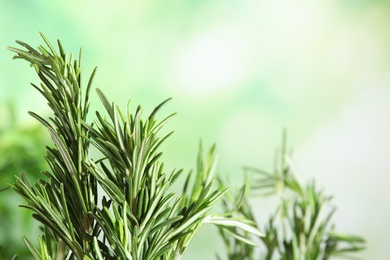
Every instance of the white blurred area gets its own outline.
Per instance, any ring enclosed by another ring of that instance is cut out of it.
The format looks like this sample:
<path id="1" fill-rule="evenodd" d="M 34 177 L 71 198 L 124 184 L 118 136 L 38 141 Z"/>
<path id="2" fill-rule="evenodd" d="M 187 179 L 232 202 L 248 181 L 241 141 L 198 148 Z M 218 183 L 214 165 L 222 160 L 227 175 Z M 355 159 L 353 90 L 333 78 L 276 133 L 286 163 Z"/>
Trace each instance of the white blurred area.
<path id="1" fill-rule="evenodd" d="M 373 82 L 370 88 L 355 95 L 349 103 L 345 105 L 338 116 L 318 126 L 307 140 L 299 145 L 295 157 L 296 164 L 300 166 L 300 172 L 307 178 L 314 178 L 320 186 L 335 197 L 333 202 L 338 208 L 335 217 L 337 227 L 351 233 L 360 234 L 367 239 L 367 250 L 361 254 L 362 259 L 387 259 L 389 251 L 387 247 L 389 243 L 387 221 L 390 217 L 390 204 L 388 200 L 390 177 L 389 173 L 390 163 L 390 155 L 389 151 L 390 143 L 390 106 L 389 102 L 390 94 L 387 90 L 390 80 L 386 82 Z"/>
<path id="2" fill-rule="evenodd" d="M 195 35 L 187 41 L 184 41 L 173 57 L 173 66 L 169 68 L 174 76 L 170 80 L 183 87 L 182 91 L 187 95 L 205 95 L 216 94 L 229 88 L 237 86 L 248 77 L 251 61 L 249 44 L 245 41 L 248 41 L 245 34 L 238 27 L 230 26 L 225 24 L 223 28 L 218 27 Z"/>
<path id="3" fill-rule="evenodd" d="M 163 147 L 168 166 L 188 169 L 195 166 L 196 151 L 199 139 L 203 139 L 205 147 L 216 141 L 220 155 L 219 173 L 229 175 L 235 180 L 241 180 L 241 166 L 245 165 L 272 170 L 275 149 L 280 145 L 283 128 L 287 129 L 289 146 L 293 149 L 293 158 L 303 178 L 307 180 L 315 179 L 319 187 L 323 187 L 326 193 L 334 195 L 334 203 L 338 208 L 334 221 L 338 230 L 362 236 L 367 240 L 367 250 L 358 255 L 363 259 L 388 260 L 390 239 L 387 221 L 390 217 L 389 189 L 390 179 L 390 8 L 385 2 L 376 4 L 369 1 L 284 0 L 266 1 L 213 1 L 195 4 L 173 1 L 162 4 L 147 2 L 129 3 L 123 0 L 113 3 L 90 1 L 51 4 L 48 0 L 44 8 L 37 8 L 40 24 L 28 23 L 24 27 L 6 31 L 7 45 L 16 39 L 37 42 L 38 31 L 48 32 L 50 39 L 63 38 L 66 46 L 83 46 L 86 74 L 95 64 L 99 67 L 95 85 L 107 93 L 108 97 L 124 105 L 130 97 L 134 105 L 141 104 L 149 111 L 168 96 L 174 99 L 163 111 L 175 111 L 179 114 L 167 127 L 176 131 Z M 26 66 L 15 65 L 8 54 L 0 53 L 0 57 L 9 73 L 2 74 L 0 80 L 0 93 L 19 93 L 23 105 L 30 104 L 23 111 L 42 106 L 42 102 L 31 100 L 33 89 L 6 90 L 5 83 L 21 86 L 37 80 L 31 76 L 14 78 L 14 71 L 27 71 Z M 214 253 L 222 250 L 220 241 L 210 242 L 210 228 L 204 228 L 195 240 L 184 259 L 214 259 Z M 62 12 L 61 21 L 54 25 L 44 22 L 52 10 Z M 23 11 L 17 14 L 22 19 Z"/>

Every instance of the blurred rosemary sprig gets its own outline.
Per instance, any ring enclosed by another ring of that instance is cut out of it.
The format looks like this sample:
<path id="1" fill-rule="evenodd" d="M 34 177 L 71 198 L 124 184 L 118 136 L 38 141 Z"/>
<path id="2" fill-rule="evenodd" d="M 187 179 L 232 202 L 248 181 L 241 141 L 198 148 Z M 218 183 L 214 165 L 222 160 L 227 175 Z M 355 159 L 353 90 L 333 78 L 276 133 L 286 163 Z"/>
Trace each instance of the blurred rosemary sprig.
<path id="1" fill-rule="evenodd" d="M 38 225 L 25 210 L 15 207 L 15 204 L 22 203 L 23 200 L 6 185 L 14 181 L 15 172 L 30 172 L 29 178 L 36 181 L 40 175 L 40 171 L 47 166 L 42 155 L 46 152 L 44 145 L 49 141 L 44 130 L 40 127 L 19 122 L 15 112 L 15 104 L 11 103 L 8 104 L 0 104 L 0 235 L 0 245 L 12 245 L 12 247 L 8 246 L 3 246 L 0 250 L 0 259 L 10 259 L 14 256 L 16 251 L 21 259 L 26 259 L 27 256 L 31 255 L 21 239 L 20 235 L 22 231 L 26 234 L 34 234 L 38 229 Z"/>
<path id="2" fill-rule="evenodd" d="M 32 185 L 22 173 L 11 186 L 27 203 L 23 206 L 33 211 L 33 217 L 43 224 L 43 232 L 39 239 L 39 250 L 25 237 L 25 242 L 36 259 L 178 259 L 183 255 L 196 231 L 202 224 L 209 223 L 222 227 L 238 226 L 243 231 L 258 236 L 262 235 L 252 222 L 237 218 L 232 218 L 232 214 L 211 215 L 209 212 L 226 192 L 227 188 L 216 182 L 213 176 L 215 162 L 215 148 L 211 148 L 205 160 L 200 148 L 196 171 L 188 174 L 183 189 L 183 194 L 176 194 L 169 190 L 183 170 L 177 170 L 167 173 L 160 159 L 161 155 L 160 146 L 171 133 L 160 137 L 160 131 L 173 114 L 160 121 L 156 120 L 156 114 L 168 100 L 159 104 L 145 120 L 142 116 L 142 108 L 138 106 L 135 113 L 131 113 L 128 106 L 124 114 L 115 103 L 109 101 L 101 91 L 97 90 L 107 116 L 97 112 L 94 122 L 87 122 L 89 103 L 89 95 L 96 69 L 92 72 L 85 89 L 81 79 L 81 50 L 77 60 L 65 52 L 58 40 L 58 53 L 45 37 L 41 34 L 46 46 L 39 46 L 36 50 L 24 42 L 16 41 L 24 49 L 8 48 L 16 54 L 15 58 L 26 60 L 34 67 L 41 81 L 40 86 L 32 84 L 46 99 L 50 108 L 53 112 L 53 116 L 46 119 L 32 112 L 29 113 L 46 127 L 54 143 L 54 147 L 47 147 L 46 159 L 51 171 L 44 171 L 45 178 Z M 89 153 L 91 144 L 101 152 L 100 158 L 93 158 Z M 233 233 L 237 238 L 251 243 L 238 233 Z"/>
<path id="3" fill-rule="evenodd" d="M 241 233 L 244 237 L 250 234 L 238 230 L 234 227 L 225 227 L 220 229 L 220 234 L 226 246 L 228 259 L 234 260 L 239 259 L 245 259 L 249 260 L 260 259 L 306 260 L 319 259 L 325 260 L 335 256 L 353 258 L 353 253 L 363 250 L 365 241 L 362 237 L 338 233 L 331 222 L 332 217 L 336 209 L 331 203 L 332 197 L 325 195 L 323 191 L 317 189 L 314 182 L 303 184 L 297 177 L 291 166 L 291 161 L 286 151 L 286 139 L 284 134 L 280 157 L 273 173 L 269 173 L 255 168 L 244 168 L 248 175 L 246 181 L 239 191 L 235 191 L 224 197 L 223 202 L 225 210 L 231 210 L 243 218 L 251 220 L 256 223 L 255 215 L 252 209 L 257 206 L 249 201 L 250 190 L 260 192 L 265 196 L 275 195 L 278 200 L 276 211 L 272 214 L 264 228 L 265 234 L 259 241 L 262 245 L 258 251 L 248 244 L 228 234 L 233 233 Z"/>

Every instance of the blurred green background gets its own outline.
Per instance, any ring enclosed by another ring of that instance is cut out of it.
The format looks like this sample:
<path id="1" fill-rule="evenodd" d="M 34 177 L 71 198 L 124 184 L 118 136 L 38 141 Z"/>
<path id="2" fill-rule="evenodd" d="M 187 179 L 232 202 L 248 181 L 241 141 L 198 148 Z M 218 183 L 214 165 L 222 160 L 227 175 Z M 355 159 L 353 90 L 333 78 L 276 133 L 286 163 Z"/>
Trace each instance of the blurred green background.
<path id="1" fill-rule="evenodd" d="M 164 112 L 179 112 L 167 126 L 176 132 L 163 147 L 168 169 L 179 168 L 189 169 L 194 166 L 199 139 L 206 145 L 216 142 L 220 153 L 218 172 L 235 180 L 242 180 L 241 166 L 246 165 L 272 170 L 275 150 L 279 145 L 283 128 L 287 129 L 294 160 L 301 175 L 307 179 L 313 178 L 330 194 L 335 195 L 334 203 L 339 207 L 334 219 L 338 230 L 361 235 L 367 239 L 367 250 L 360 255 L 364 259 L 388 259 L 390 205 L 389 201 L 390 167 L 390 5 L 388 1 L 351 0 L 289 0 L 173 1 L 104 1 L 78 0 L 62 1 L 0 0 L 0 188 L 23 170 L 32 180 L 44 166 L 40 160 L 28 161 L 31 156 L 42 158 L 47 136 L 37 122 L 27 115 L 28 110 L 47 115 L 46 103 L 28 83 L 39 82 L 32 69 L 22 62 L 11 60 L 13 54 L 5 48 L 15 45 L 14 40 L 21 40 L 35 47 L 42 42 L 37 32 L 42 31 L 52 42 L 59 38 L 67 50 L 76 53 L 81 46 L 84 54 L 84 80 L 95 66 L 99 66 L 94 86 L 100 88 L 123 107 L 130 98 L 134 106 L 140 103 L 148 113 L 163 99 L 174 97 Z M 3 252 L 22 252 L 18 245 L 23 246 L 20 238 L 24 233 L 33 241 L 36 237 L 36 228 L 27 221 L 22 209 L 13 209 L 21 202 L 9 191 L 0 194 L 0 244 L 4 245 Z M 223 250 L 214 229 L 203 228 L 183 259 L 215 259 L 214 254 Z M 267 218 L 267 204 L 258 204 L 256 210 L 261 221 Z M 94 92 L 92 111 L 101 108 Z M 13 212 L 12 223 L 8 222 L 7 212 Z"/>

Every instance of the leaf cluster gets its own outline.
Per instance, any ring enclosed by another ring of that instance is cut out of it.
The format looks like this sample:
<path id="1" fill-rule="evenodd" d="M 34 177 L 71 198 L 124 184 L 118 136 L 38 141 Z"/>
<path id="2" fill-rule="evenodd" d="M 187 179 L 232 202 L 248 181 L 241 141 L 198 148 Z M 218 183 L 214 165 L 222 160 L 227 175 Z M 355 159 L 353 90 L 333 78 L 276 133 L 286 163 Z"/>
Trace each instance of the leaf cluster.
<path id="1" fill-rule="evenodd" d="M 41 81 L 40 85 L 33 85 L 47 101 L 53 115 L 46 119 L 35 113 L 30 112 L 49 132 L 54 145 L 47 148 L 46 160 L 51 170 L 43 171 L 45 177 L 34 184 L 30 183 L 25 175 L 21 174 L 11 186 L 27 202 L 23 206 L 33 212 L 33 217 L 43 225 L 43 234 L 38 238 L 39 248 L 36 248 L 27 238 L 23 239 L 36 259 L 179 259 L 187 249 L 189 243 L 197 230 L 202 224 L 209 223 L 221 226 L 238 226 L 247 232 L 262 235 L 251 223 L 232 218 L 228 215 L 210 215 L 210 211 L 227 190 L 221 183 L 216 183 L 213 174 L 216 162 L 215 147 L 211 148 L 205 159 L 200 147 L 196 171 L 187 175 L 182 194 L 177 194 L 171 191 L 171 187 L 182 174 L 182 169 L 166 173 L 161 157 L 160 146 L 172 133 L 160 136 L 162 127 L 172 118 L 173 114 L 160 121 L 155 116 L 168 99 L 157 106 L 148 117 L 144 118 L 140 105 L 131 113 L 129 104 L 124 113 L 99 90 L 97 92 L 105 110 L 104 114 L 97 112 L 93 122 L 87 122 L 90 92 L 96 69 L 92 72 L 85 89 L 81 77 L 81 50 L 77 60 L 65 52 L 61 43 L 57 40 L 58 52 L 41 33 L 46 46 L 40 46 L 36 49 L 23 42 L 17 41 L 24 49 L 8 48 L 16 54 L 15 58 L 26 60 L 35 70 Z M 100 151 L 99 157 L 93 157 L 90 152 L 93 147 Z"/>
<path id="2" fill-rule="evenodd" d="M 292 163 L 286 151 L 286 144 L 284 135 L 280 158 L 272 174 L 255 168 L 245 168 L 252 179 L 249 183 L 249 177 L 245 185 L 238 191 L 234 192 L 229 196 L 225 196 L 224 203 L 225 209 L 235 208 L 237 213 L 256 223 L 253 207 L 250 203 L 248 198 L 249 188 L 253 191 L 260 192 L 265 196 L 275 195 L 279 203 L 276 210 L 270 217 L 268 223 L 264 226 L 265 235 L 259 239 L 265 252 L 259 252 L 241 241 L 229 236 L 229 232 L 240 232 L 234 228 L 229 228 L 227 233 L 225 229 L 219 229 L 227 249 L 228 259 L 264 259 L 268 260 L 275 259 L 291 260 L 302 259 L 329 259 L 334 256 L 341 256 L 350 257 L 353 253 L 364 249 L 364 239 L 358 236 L 344 234 L 337 231 L 331 221 L 333 215 L 336 209 L 331 203 L 332 197 L 317 189 L 313 181 L 305 185 L 297 176 Z"/>

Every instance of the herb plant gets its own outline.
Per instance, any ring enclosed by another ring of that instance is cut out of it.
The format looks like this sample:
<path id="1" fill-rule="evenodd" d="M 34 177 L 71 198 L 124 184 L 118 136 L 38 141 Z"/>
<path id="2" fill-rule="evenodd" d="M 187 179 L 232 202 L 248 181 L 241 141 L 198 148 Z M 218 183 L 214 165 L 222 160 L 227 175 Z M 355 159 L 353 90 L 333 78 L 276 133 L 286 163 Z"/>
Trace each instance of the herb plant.
<path id="1" fill-rule="evenodd" d="M 33 217 L 42 225 L 37 244 L 24 237 L 23 239 L 35 259 L 157 259 L 180 259 L 185 252 L 199 227 L 206 223 L 216 225 L 225 244 L 226 254 L 217 256 L 233 260 L 272 259 L 295 260 L 328 259 L 334 256 L 348 256 L 364 248 L 364 241 L 361 237 L 343 234 L 336 231 L 331 221 L 335 208 L 331 203 L 331 197 L 316 188 L 314 182 L 303 184 L 294 171 L 287 153 L 284 136 L 279 159 L 272 174 L 255 168 L 246 168 L 247 175 L 244 185 L 237 190 L 228 190 L 223 181 L 214 177 L 216 162 L 215 146 L 211 147 L 205 155 L 200 144 L 195 171 L 186 174 L 181 170 L 166 171 L 162 160 L 160 146 L 173 132 L 164 133 L 164 126 L 174 115 L 173 113 L 159 121 L 158 112 L 170 99 L 163 101 L 146 118 L 142 114 L 143 109 L 139 105 L 132 114 L 129 103 L 124 113 L 114 102 L 110 102 L 100 89 L 96 90 L 104 109 L 96 112 L 94 119 L 89 113 L 89 99 L 96 67 L 92 72 L 84 88 L 81 75 L 81 50 L 77 59 L 65 52 L 61 43 L 57 40 L 58 52 L 41 33 L 46 46 L 39 46 L 36 50 L 24 42 L 16 41 L 22 48 L 8 48 L 16 54 L 15 58 L 27 61 L 35 70 L 41 81 L 39 85 L 31 84 L 45 98 L 53 114 L 47 119 L 33 112 L 28 112 L 46 128 L 53 142 L 52 146 L 46 148 L 46 160 L 49 170 L 43 171 L 40 179 L 36 180 L 36 168 L 26 168 L 30 181 L 23 172 L 10 187 L 25 200 L 24 207 L 33 212 Z M 261 233 L 253 208 L 257 204 L 249 197 L 259 191 L 264 195 L 277 197 L 278 206 L 264 227 L 265 233 Z M 210 213 L 218 201 L 222 201 L 223 213 Z M 177 193 L 176 180 L 184 177 L 183 188 Z M 6 160 L 0 161 L 0 165 L 10 165 Z"/>
<path id="2" fill-rule="evenodd" d="M 234 227 L 220 227 L 220 234 L 224 241 L 228 259 L 246 259 L 250 260 L 257 259 L 307 260 L 316 259 L 326 260 L 336 256 L 351 258 L 353 253 L 364 249 L 364 239 L 358 236 L 344 234 L 336 231 L 331 221 L 335 208 L 331 203 L 332 198 L 316 187 L 314 182 L 304 185 L 293 169 L 291 160 L 286 151 L 285 133 L 283 143 L 278 162 L 273 173 L 269 173 L 255 168 L 246 168 L 248 175 L 247 180 L 240 190 L 224 197 L 223 203 L 226 210 L 233 210 L 237 216 L 256 222 L 256 217 L 252 209 L 255 205 L 251 204 L 249 198 L 250 191 L 259 192 L 265 196 L 275 195 L 279 204 L 264 228 L 265 236 L 260 238 L 261 247 L 257 251 L 248 243 L 244 243 L 229 234 L 242 232 Z M 251 234 L 243 232 L 243 236 Z"/>
<path id="3" fill-rule="evenodd" d="M 237 217 L 231 212 L 211 215 L 210 211 L 227 191 L 225 186 L 215 181 L 213 174 L 215 166 L 215 150 L 212 146 L 205 159 L 200 148 L 196 170 L 186 175 L 182 194 L 176 194 L 171 188 L 175 181 L 184 174 L 182 170 L 165 171 L 161 156 L 160 146 L 171 134 L 161 135 L 161 130 L 174 114 L 161 120 L 157 120 L 157 113 L 169 100 L 165 100 L 146 117 L 142 117 L 142 109 L 139 105 L 132 114 L 129 105 L 123 113 L 114 102 L 109 101 L 102 91 L 96 90 L 106 112 L 96 112 L 96 118 L 89 123 L 89 98 L 96 69 L 92 73 L 85 87 L 82 81 L 81 58 L 81 50 L 77 59 L 66 52 L 58 40 L 58 52 L 41 33 L 46 46 L 40 46 L 36 49 L 20 41 L 16 41 L 22 48 L 8 48 L 16 54 L 15 58 L 22 59 L 30 63 L 42 82 L 38 85 L 32 84 L 44 97 L 53 113 L 51 117 L 45 118 L 33 112 L 29 113 L 46 128 L 55 145 L 47 147 L 46 160 L 51 170 L 43 171 L 43 178 L 32 184 L 23 173 L 10 187 L 27 201 L 23 206 L 33 212 L 33 217 L 43 225 L 38 248 L 24 236 L 24 241 L 36 259 L 179 259 L 183 255 L 196 231 L 203 224 L 208 223 L 227 228 L 234 226 L 239 227 L 243 234 L 262 235 L 252 221 Z M 231 234 L 242 243 L 252 243 L 238 231 Z M 98 157 L 93 157 L 90 151 L 93 146 L 101 153 Z"/>

